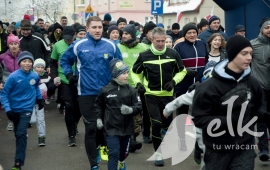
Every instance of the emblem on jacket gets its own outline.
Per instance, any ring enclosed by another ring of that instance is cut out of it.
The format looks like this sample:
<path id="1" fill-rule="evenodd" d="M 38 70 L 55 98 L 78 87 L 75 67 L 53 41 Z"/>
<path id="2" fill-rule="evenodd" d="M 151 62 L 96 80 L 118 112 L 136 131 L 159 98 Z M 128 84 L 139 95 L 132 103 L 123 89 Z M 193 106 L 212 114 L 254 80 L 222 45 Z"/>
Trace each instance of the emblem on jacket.
<path id="1" fill-rule="evenodd" d="M 105 97 L 110 98 L 117 97 L 117 95 L 115 94 L 110 94 Z"/>
<path id="2" fill-rule="evenodd" d="M 124 58 L 128 58 L 128 53 L 124 52 L 122 54 L 123 59 Z"/>
<path id="3" fill-rule="evenodd" d="M 36 80 L 35 79 L 31 79 L 30 81 L 30 85 L 34 85 L 36 82 Z"/>
<path id="4" fill-rule="evenodd" d="M 105 59 L 108 59 L 108 54 L 105 53 L 104 56 Z"/>

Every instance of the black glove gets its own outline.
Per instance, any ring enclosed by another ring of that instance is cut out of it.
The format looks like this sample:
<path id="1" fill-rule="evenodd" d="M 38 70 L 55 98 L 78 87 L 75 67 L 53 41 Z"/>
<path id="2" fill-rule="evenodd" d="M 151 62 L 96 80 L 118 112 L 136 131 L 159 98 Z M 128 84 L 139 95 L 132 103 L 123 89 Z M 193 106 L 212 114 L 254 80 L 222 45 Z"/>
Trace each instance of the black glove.
<path id="1" fill-rule="evenodd" d="M 138 93 L 145 93 L 146 91 L 144 87 L 141 83 L 137 83 L 137 89 Z"/>
<path id="2" fill-rule="evenodd" d="M 40 100 L 37 100 L 38 106 L 39 111 L 40 110 L 44 108 L 43 99 L 38 99 Z"/>
<path id="3" fill-rule="evenodd" d="M 197 70 L 196 69 L 192 69 L 188 68 L 186 69 L 187 71 L 187 75 L 190 76 L 195 77 L 197 74 Z"/>
<path id="4" fill-rule="evenodd" d="M 67 76 L 66 76 L 68 80 L 70 85 L 75 85 L 78 81 L 78 77 L 75 75 L 72 74 L 74 73 L 68 73 Z"/>
<path id="5" fill-rule="evenodd" d="M 197 86 L 201 83 L 198 81 L 193 84 L 188 88 L 188 92 L 189 92 L 193 91 L 196 87 Z"/>
<path id="6" fill-rule="evenodd" d="M 165 84 L 163 89 L 169 91 L 170 91 L 174 88 L 175 84 L 175 81 L 174 80 L 170 80 L 172 81 L 168 82 Z"/>
<path id="7" fill-rule="evenodd" d="M 15 119 L 19 119 L 18 118 L 15 114 L 15 113 L 10 110 L 11 111 L 6 112 L 8 119 L 14 121 Z"/>

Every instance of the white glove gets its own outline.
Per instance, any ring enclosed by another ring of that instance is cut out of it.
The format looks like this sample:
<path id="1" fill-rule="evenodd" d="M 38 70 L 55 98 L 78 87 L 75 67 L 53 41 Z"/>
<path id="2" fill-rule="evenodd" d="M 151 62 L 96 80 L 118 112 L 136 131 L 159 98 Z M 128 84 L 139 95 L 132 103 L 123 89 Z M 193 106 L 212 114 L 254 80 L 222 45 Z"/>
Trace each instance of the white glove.
<path id="1" fill-rule="evenodd" d="M 124 115 L 132 114 L 133 113 L 133 109 L 130 107 L 126 105 L 122 105 L 121 108 L 121 113 Z"/>
<path id="2" fill-rule="evenodd" d="M 97 127 L 100 131 L 104 126 L 101 119 L 97 119 Z"/>

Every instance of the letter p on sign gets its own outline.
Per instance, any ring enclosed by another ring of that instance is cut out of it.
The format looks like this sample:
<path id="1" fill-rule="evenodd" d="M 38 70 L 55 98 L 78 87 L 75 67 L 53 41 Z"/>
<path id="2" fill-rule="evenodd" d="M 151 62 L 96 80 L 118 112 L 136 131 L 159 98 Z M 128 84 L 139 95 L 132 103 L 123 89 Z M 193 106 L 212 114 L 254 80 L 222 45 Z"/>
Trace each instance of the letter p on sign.
<path id="1" fill-rule="evenodd" d="M 161 7 L 161 0 L 154 0 L 154 10 L 158 10 L 156 9 Z"/>

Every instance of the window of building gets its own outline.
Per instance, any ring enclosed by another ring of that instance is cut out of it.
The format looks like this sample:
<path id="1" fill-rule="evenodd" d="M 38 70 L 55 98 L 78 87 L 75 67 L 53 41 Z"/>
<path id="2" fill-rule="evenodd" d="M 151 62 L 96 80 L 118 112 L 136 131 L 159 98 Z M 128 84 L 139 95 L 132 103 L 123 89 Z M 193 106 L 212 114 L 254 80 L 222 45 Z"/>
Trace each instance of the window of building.
<path id="1" fill-rule="evenodd" d="M 91 5 L 94 6 L 95 6 L 95 0 L 92 0 Z"/>
<path id="2" fill-rule="evenodd" d="M 101 5 L 101 0 L 98 0 L 98 5 Z"/>
<path id="3" fill-rule="evenodd" d="M 149 17 L 145 17 L 145 23 L 151 21 L 155 23 L 155 19 L 154 16 L 147 16 Z"/>
<path id="4" fill-rule="evenodd" d="M 85 0 L 81 0 L 81 4 L 85 4 Z"/>
<path id="5" fill-rule="evenodd" d="M 171 20 L 172 19 L 168 19 L 168 26 L 171 26 L 172 25 Z"/>
<path id="6" fill-rule="evenodd" d="M 104 4 L 107 4 L 108 2 L 108 0 L 104 0 Z"/>

